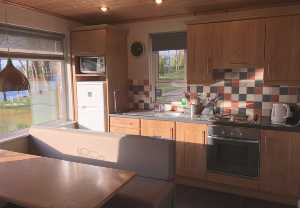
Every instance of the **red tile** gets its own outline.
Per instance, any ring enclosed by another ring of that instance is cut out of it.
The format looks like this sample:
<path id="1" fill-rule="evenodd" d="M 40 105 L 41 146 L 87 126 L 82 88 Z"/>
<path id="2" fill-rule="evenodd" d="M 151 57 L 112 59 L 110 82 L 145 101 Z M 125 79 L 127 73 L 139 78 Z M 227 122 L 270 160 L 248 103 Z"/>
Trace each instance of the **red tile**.
<path id="1" fill-rule="evenodd" d="M 232 108 L 239 108 L 239 102 L 237 101 L 233 101 L 232 104 Z"/>
<path id="2" fill-rule="evenodd" d="M 231 108 L 224 108 L 224 114 L 231 114 Z"/>
<path id="3" fill-rule="evenodd" d="M 235 87 L 239 87 L 239 80 L 232 80 L 232 86 Z"/>
<path id="4" fill-rule="evenodd" d="M 224 94 L 224 100 L 228 100 L 226 101 L 231 100 L 231 94 Z"/>
<path id="5" fill-rule="evenodd" d="M 220 86 L 222 87 L 218 87 L 218 93 L 220 94 L 224 94 L 224 86 Z"/>
<path id="6" fill-rule="evenodd" d="M 148 86 L 149 84 L 149 80 L 144 80 L 144 85 Z"/>
<path id="7" fill-rule="evenodd" d="M 255 80 L 255 73 L 253 72 L 248 72 L 247 77 L 249 80 Z"/>
<path id="8" fill-rule="evenodd" d="M 288 94 L 291 95 L 296 95 L 297 93 L 297 88 L 291 87 L 289 88 L 288 89 Z"/>
<path id="9" fill-rule="evenodd" d="M 279 102 L 279 95 L 272 95 L 272 102 Z"/>
<path id="10" fill-rule="evenodd" d="M 253 109 L 254 109 L 254 102 L 246 102 L 246 108 Z"/>
<path id="11" fill-rule="evenodd" d="M 256 95 L 262 94 L 263 90 L 263 88 L 261 87 L 256 87 L 255 90 L 255 94 L 258 94 Z"/>
<path id="12" fill-rule="evenodd" d="M 259 73 L 263 73 L 264 72 L 264 68 L 257 68 L 255 71 Z"/>

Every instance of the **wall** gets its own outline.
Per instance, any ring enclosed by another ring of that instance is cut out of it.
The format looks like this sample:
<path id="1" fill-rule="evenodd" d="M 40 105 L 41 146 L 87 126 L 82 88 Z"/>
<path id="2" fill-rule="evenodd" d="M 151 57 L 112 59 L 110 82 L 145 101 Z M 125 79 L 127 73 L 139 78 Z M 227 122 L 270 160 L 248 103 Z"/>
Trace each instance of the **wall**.
<path id="1" fill-rule="evenodd" d="M 61 33 L 66 35 L 65 43 L 66 59 L 66 74 L 64 75 L 66 78 L 65 88 L 68 89 L 65 95 L 61 95 L 64 97 L 67 97 L 67 103 L 63 103 L 64 106 L 68 106 L 68 113 L 61 116 L 64 118 L 69 118 L 70 120 L 73 116 L 72 105 L 71 76 L 71 70 L 69 52 L 69 33 L 70 29 L 82 25 L 78 23 L 61 18 L 45 14 L 39 13 L 39 12 L 12 5 L 8 5 L 0 2 L 0 23 L 5 23 L 5 9 L 7 9 L 7 17 L 8 23 L 13 25 L 48 31 L 53 32 Z"/>
<path id="2" fill-rule="evenodd" d="M 151 100 L 153 96 L 153 92 L 152 90 L 153 84 L 153 80 L 154 76 L 151 76 L 151 61 L 150 61 L 152 50 L 151 45 L 150 34 L 155 33 L 186 31 L 186 22 L 195 18 L 192 16 L 183 17 L 177 18 L 148 21 L 116 25 L 128 31 L 128 68 L 129 74 L 128 76 L 130 89 L 129 90 L 129 97 L 130 101 L 129 106 L 132 109 L 148 109 L 153 107 Z M 145 53 L 140 57 L 136 57 L 132 56 L 130 52 L 130 48 L 131 44 L 136 41 L 139 41 L 143 43 L 145 48 Z"/>

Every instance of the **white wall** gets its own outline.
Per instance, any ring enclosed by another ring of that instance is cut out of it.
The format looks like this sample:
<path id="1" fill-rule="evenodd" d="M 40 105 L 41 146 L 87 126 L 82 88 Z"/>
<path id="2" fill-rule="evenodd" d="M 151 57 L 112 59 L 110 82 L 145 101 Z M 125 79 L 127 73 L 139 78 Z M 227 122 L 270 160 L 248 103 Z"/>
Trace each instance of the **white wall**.
<path id="1" fill-rule="evenodd" d="M 116 25 L 128 30 L 128 61 L 129 79 L 142 80 L 149 80 L 149 57 L 151 54 L 151 44 L 149 35 L 152 33 L 171 32 L 182 31 L 186 31 L 186 22 L 195 18 L 195 17 L 191 16 L 189 17 L 185 17 L 168 19 L 148 21 Z M 141 41 L 145 45 L 145 49 L 146 53 L 142 56 L 137 58 L 131 55 L 130 50 L 130 45 L 135 41 Z"/>
<path id="2" fill-rule="evenodd" d="M 66 72 L 65 76 L 67 77 L 66 86 L 65 86 L 68 90 L 65 96 L 68 97 L 67 102 L 65 105 L 68 106 L 69 111 L 68 114 L 70 115 L 63 115 L 64 117 L 68 117 L 70 120 L 73 116 L 72 105 L 72 100 L 71 81 L 70 76 L 71 78 L 71 72 L 69 52 L 69 33 L 70 29 L 82 25 L 77 22 L 71 21 L 61 18 L 41 13 L 32 10 L 19 7 L 12 5 L 8 5 L 0 2 L 0 23 L 5 23 L 5 9 L 7 9 L 7 21 L 9 24 L 43 30 L 51 32 L 55 32 L 65 34 L 66 38 L 65 45 L 66 55 L 67 53 L 66 62 Z"/>

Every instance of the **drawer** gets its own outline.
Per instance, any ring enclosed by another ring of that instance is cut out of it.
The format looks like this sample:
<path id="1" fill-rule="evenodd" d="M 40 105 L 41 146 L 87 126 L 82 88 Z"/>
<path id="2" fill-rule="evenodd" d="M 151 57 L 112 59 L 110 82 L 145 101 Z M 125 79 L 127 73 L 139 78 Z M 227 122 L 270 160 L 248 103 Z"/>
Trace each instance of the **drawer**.
<path id="1" fill-rule="evenodd" d="M 125 134 L 136 135 L 140 135 L 140 129 L 138 128 L 127 128 L 117 127 L 111 126 L 110 128 L 110 132 L 112 133 Z"/>
<path id="2" fill-rule="evenodd" d="M 128 128 L 132 128 L 136 129 L 135 128 L 139 129 L 140 127 L 140 119 L 128 118 L 112 117 L 110 117 L 110 127 L 115 127 Z"/>
<path id="3" fill-rule="evenodd" d="M 141 123 L 141 135 L 144 136 L 155 137 L 165 139 L 175 139 L 175 122 L 171 121 L 167 121 L 149 120 L 143 120 L 142 118 Z"/>

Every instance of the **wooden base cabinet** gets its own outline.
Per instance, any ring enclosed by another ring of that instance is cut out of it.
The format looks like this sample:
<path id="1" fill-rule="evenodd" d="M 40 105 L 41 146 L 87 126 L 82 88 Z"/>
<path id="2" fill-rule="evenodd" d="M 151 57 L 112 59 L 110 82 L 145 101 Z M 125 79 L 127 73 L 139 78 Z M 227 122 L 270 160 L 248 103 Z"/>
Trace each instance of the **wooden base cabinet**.
<path id="1" fill-rule="evenodd" d="M 146 120 L 142 119 L 141 122 L 141 135 L 144 136 L 155 137 L 163 139 L 169 139 L 174 140 L 175 138 L 175 122 L 171 121 L 150 120 Z"/>
<path id="2" fill-rule="evenodd" d="M 207 125 L 196 124 L 176 122 L 176 174 L 179 176 L 190 177 L 204 179 L 206 174 L 206 153 L 207 133 L 208 129 Z"/>
<path id="3" fill-rule="evenodd" d="M 264 192 L 268 192 L 274 194 L 292 196 L 300 197 L 300 164 L 299 160 L 300 156 L 300 134 L 294 133 L 274 131 L 268 131 L 266 130 L 262 132 L 261 147 L 261 171 L 260 190 Z"/>

